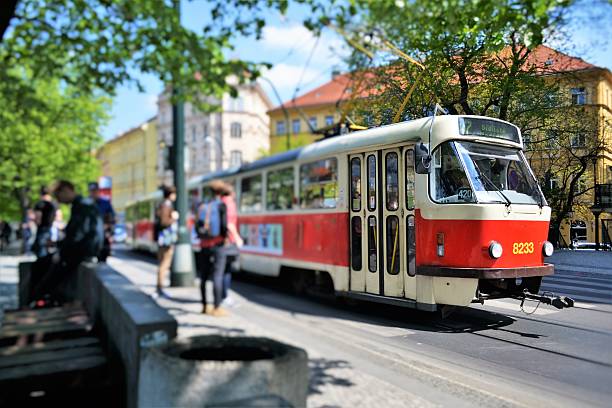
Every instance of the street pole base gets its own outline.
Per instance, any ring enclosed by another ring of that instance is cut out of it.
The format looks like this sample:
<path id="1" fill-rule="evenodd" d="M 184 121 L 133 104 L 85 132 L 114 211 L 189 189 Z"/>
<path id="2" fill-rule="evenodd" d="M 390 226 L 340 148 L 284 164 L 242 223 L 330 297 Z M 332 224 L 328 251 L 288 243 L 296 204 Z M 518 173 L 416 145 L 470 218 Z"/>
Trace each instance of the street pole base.
<path id="1" fill-rule="evenodd" d="M 173 260 L 170 277 L 170 287 L 186 287 L 193 286 L 195 281 L 194 269 L 193 254 L 190 243 L 178 243 L 175 247 Z"/>

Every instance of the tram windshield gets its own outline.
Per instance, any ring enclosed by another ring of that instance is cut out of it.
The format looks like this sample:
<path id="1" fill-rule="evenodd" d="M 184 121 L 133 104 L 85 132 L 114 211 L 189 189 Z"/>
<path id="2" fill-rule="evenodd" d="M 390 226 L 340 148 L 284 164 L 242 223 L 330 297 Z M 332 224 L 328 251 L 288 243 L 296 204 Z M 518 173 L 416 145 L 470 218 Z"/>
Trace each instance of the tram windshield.
<path id="1" fill-rule="evenodd" d="M 544 205 L 545 201 L 524 157 L 518 149 L 483 144 L 479 143 L 454 141 L 444 143 L 434 151 L 434 168 L 430 175 L 430 192 L 434 201 L 444 203 L 471 203 L 537 204 Z"/>

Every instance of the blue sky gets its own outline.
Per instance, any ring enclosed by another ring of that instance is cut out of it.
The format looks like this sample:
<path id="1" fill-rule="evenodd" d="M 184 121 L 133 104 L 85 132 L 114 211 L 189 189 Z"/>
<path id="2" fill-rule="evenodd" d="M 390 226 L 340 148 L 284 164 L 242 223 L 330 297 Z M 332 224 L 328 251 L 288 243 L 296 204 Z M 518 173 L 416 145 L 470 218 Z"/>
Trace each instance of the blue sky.
<path id="1" fill-rule="evenodd" d="M 303 26 L 301 22 L 307 10 L 300 7 L 292 7 L 285 17 L 275 12 L 271 12 L 261 40 L 257 41 L 252 38 L 240 39 L 235 42 L 235 50 L 227 52 L 229 56 L 257 62 L 270 62 L 274 67 L 263 75 L 273 82 L 283 100 L 290 100 L 297 91 L 298 95 L 328 81 L 334 69 L 344 70 L 343 57 L 349 53 L 341 38 L 331 30 L 326 30 L 318 40 Z M 595 8 L 587 8 L 574 16 L 570 29 L 571 44 L 569 49 L 562 50 L 572 55 L 578 56 L 593 64 L 612 70 L 612 44 L 609 39 L 611 31 L 605 24 L 612 15 L 611 9 L 604 10 L 602 5 Z M 145 88 L 145 92 L 141 93 L 134 87 L 124 86 L 119 88 L 110 113 L 111 119 L 102 132 L 105 139 L 109 139 L 143 122 L 156 114 L 157 109 L 156 100 L 162 88 L 161 82 L 154 77 L 141 75 L 140 78 Z M 182 24 L 197 31 L 208 18 L 208 11 L 204 1 L 182 1 Z M 280 103 L 266 82 L 262 81 L 262 85 L 275 106 Z"/>

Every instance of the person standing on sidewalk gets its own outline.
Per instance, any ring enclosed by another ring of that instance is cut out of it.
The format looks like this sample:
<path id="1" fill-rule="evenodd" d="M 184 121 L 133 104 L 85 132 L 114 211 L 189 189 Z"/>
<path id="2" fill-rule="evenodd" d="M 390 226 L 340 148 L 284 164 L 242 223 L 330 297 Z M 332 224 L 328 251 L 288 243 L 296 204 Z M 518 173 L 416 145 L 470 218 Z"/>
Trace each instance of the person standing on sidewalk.
<path id="1" fill-rule="evenodd" d="M 163 186 L 162 189 L 164 199 L 159 205 L 156 210 L 156 217 L 154 234 L 158 245 L 158 260 L 159 264 L 157 274 L 157 279 L 156 296 L 165 296 L 163 289 L 165 280 L 171 266 L 175 244 L 177 239 L 177 227 L 176 222 L 178 219 L 178 212 L 174 210 L 174 203 L 176 200 L 176 188 L 169 186 Z"/>
<path id="2" fill-rule="evenodd" d="M 102 221 L 95 203 L 89 198 L 85 198 L 76 193 L 74 185 L 70 181 L 62 180 L 56 183 L 53 193 L 59 203 L 71 204 L 71 217 L 65 229 L 65 237 L 59 246 L 59 251 L 53 254 L 51 266 L 34 290 L 33 295 L 34 300 L 42 299 L 46 294 L 62 301 L 61 285 L 66 282 L 75 274 L 80 263 L 97 257 L 102 247 L 103 235 L 103 228 Z"/>
<path id="3" fill-rule="evenodd" d="M 34 218 L 37 228 L 36 236 L 32 246 L 32 250 L 36 256 L 38 261 L 44 262 L 46 258 L 50 255 L 51 235 L 51 229 L 54 221 L 57 208 L 53 202 L 49 189 L 44 185 L 40 190 L 40 201 L 37 202 L 34 207 Z"/>
<path id="4" fill-rule="evenodd" d="M 99 186 L 97 182 L 90 182 L 88 187 L 90 198 L 95 202 L 103 221 L 104 231 L 104 239 L 102 248 L 98 257 L 99 262 L 106 262 L 106 260 L 111 253 L 111 243 L 115 221 L 115 213 L 110 201 L 110 200 L 100 196 Z"/>
<path id="5" fill-rule="evenodd" d="M 226 265 L 226 254 L 224 246 L 227 234 L 227 218 L 226 207 L 222 200 L 222 195 L 225 188 L 224 183 L 218 180 L 213 180 L 209 185 L 214 195 L 212 199 L 200 206 L 196 227 L 201 249 L 200 254 L 200 288 L 203 308 L 202 312 L 218 317 L 229 315 L 221 306 L 223 298 L 224 276 Z M 210 307 L 206 300 L 206 280 L 212 276 L 214 297 L 214 306 Z"/>
<path id="6" fill-rule="evenodd" d="M 233 303 L 232 299 L 228 296 L 231 284 L 231 281 L 234 265 L 239 255 L 239 248 L 244 244 L 238 230 L 238 216 L 234 190 L 230 184 L 224 182 L 223 190 L 221 198 L 226 207 L 227 223 L 227 234 L 225 242 L 226 267 L 224 274 L 224 282 L 222 294 L 223 303 L 230 307 Z"/>

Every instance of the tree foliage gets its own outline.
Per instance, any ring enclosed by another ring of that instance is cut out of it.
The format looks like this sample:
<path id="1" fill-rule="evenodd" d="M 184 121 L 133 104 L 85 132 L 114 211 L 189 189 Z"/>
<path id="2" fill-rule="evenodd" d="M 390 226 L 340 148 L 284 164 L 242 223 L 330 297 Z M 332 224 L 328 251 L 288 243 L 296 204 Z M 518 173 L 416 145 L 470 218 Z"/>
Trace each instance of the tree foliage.
<path id="1" fill-rule="evenodd" d="M 60 178 L 72 180 L 82 191 L 87 182 L 96 179 L 98 175 L 98 165 L 91 151 L 101 142 L 100 129 L 104 123 L 109 103 L 107 98 L 85 94 L 71 87 L 61 85 L 58 80 L 30 80 L 28 93 L 14 83 L 0 83 L 0 124 L 0 193 L 0 215 L 15 219 L 19 217 L 25 207 L 38 197 L 38 188 Z M 26 70 L 20 68 L 19 73 L 26 79 L 30 76 Z M 17 71 L 10 74 L 17 76 Z"/>
<path id="2" fill-rule="evenodd" d="M 201 32 L 194 32 L 181 25 L 176 6 L 179 2 L 170 0 L 21 0 L 9 3 L 0 18 L 0 162 L 2 211 L 17 214 L 19 206 L 25 206 L 40 185 L 62 175 L 79 183 L 92 179 L 97 170 L 90 153 L 100 140 L 99 132 L 108 100 L 100 95 L 113 95 L 119 85 L 131 83 L 139 87 L 138 74 L 152 74 L 164 82 L 182 90 L 182 100 L 194 102 L 204 108 L 215 108 L 206 105 L 206 100 L 235 90 L 225 81 L 231 76 L 250 81 L 258 74 L 259 65 L 226 57 L 233 35 L 260 35 L 266 13 L 273 9 L 283 12 L 287 6 L 287 1 L 214 0 L 207 3 L 211 17 Z M 13 202 L 7 201 L 9 197 L 18 198 Z"/>
<path id="3" fill-rule="evenodd" d="M 562 220 L 572 211 L 585 204 L 591 189 L 592 171 L 593 163 L 606 147 L 606 140 L 597 135 L 602 135 L 600 121 L 593 109 L 571 107 L 567 86 L 576 79 L 532 55 L 542 44 L 553 39 L 561 45 L 568 14 L 575 2 L 571 0 L 448 0 L 437 2 L 425 0 L 380 0 L 375 2 L 356 0 L 339 7 L 337 15 L 318 18 L 319 24 L 335 24 L 356 49 L 349 61 L 353 74 L 352 91 L 357 97 L 355 103 L 347 105 L 354 119 L 364 121 L 369 125 L 379 125 L 391 122 L 411 87 L 417 87 L 399 117 L 409 119 L 430 115 L 436 102 L 453 114 L 472 114 L 494 117 L 515 123 L 531 141 L 528 154 L 553 211 L 552 225 L 558 229 Z M 424 65 L 423 69 L 392 52 L 389 43 Z M 550 180 L 556 180 L 553 189 Z"/>

